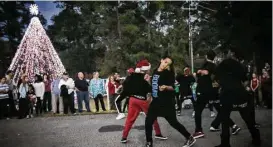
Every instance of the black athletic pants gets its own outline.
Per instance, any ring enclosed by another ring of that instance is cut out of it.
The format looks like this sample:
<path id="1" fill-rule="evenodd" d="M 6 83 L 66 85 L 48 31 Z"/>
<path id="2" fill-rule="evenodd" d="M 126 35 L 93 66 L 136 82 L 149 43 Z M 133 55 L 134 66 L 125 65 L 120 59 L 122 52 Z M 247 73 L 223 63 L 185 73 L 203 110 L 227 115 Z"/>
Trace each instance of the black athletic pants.
<path id="1" fill-rule="evenodd" d="M 204 93 L 202 94 L 198 93 L 197 96 L 197 100 L 195 106 L 195 132 L 200 132 L 204 131 L 202 129 L 202 122 L 201 117 L 202 119 L 202 113 L 207 104 L 208 104 L 209 100 L 213 95 L 208 93 Z"/>
<path id="2" fill-rule="evenodd" d="M 210 104 L 213 105 L 217 112 L 217 115 L 213 121 L 212 120 L 211 126 L 218 129 L 221 123 L 220 109 L 221 109 L 220 103 L 214 103 Z M 229 126 L 231 127 L 236 124 L 232 121 L 231 117 L 228 121 Z"/>
<path id="3" fill-rule="evenodd" d="M 125 102 L 123 106 L 123 113 L 125 113 L 126 109 L 126 107 L 128 111 L 129 99 L 130 98 L 126 98 Z"/>
<path id="4" fill-rule="evenodd" d="M 158 117 L 164 117 L 172 127 L 178 131 L 187 139 L 191 136 L 191 135 L 182 124 L 178 122 L 176 115 L 176 113 L 174 103 L 170 104 L 159 104 L 158 101 L 154 100 L 153 100 L 150 105 L 148 111 L 145 122 L 146 140 L 148 142 L 152 142 L 152 131 L 153 127 L 152 127 L 154 122 L 157 118 Z"/>
<path id="5" fill-rule="evenodd" d="M 122 99 L 123 101 L 126 97 L 127 96 L 123 93 L 122 93 L 116 97 L 115 102 L 116 108 L 118 112 L 118 113 L 122 113 L 122 108 L 121 107 Z"/>

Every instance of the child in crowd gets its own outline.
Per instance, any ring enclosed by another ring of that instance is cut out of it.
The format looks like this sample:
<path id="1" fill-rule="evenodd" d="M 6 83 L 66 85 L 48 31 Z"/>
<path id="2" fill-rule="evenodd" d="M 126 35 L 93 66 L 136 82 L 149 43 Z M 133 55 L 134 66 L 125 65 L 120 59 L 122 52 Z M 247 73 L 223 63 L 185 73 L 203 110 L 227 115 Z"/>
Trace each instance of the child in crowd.
<path id="1" fill-rule="evenodd" d="M 258 79 L 256 74 L 254 72 L 252 75 L 251 83 L 250 81 L 250 86 L 253 96 L 254 99 L 256 103 L 254 103 L 258 106 L 260 106 L 260 102 L 258 93 L 258 89 L 260 82 Z"/>
<path id="2" fill-rule="evenodd" d="M 36 110 L 36 107 L 37 97 L 36 97 L 33 85 L 29 85 L 29 89 L 27 94 L 29 102 L 28 113 L 27 117 L 30 118 L 28 117 L 32 118 L 33 116 L 33 112 L 35 108 Z"/>

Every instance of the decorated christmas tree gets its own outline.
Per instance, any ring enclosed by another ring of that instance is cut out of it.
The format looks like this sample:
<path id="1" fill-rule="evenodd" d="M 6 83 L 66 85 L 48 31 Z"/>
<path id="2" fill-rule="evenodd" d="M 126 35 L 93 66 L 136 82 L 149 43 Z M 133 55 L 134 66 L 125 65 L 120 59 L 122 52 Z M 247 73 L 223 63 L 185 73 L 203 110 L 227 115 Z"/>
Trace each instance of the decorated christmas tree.
<path id="1" fill-rule="evenodd" d="M 14 71 L 14 81 L 17 85 L 19 79 L 22 74 L 27 74 L 32 83 L 36 74 L 40 75 L 43 74 L 56 75 L 60 75 L 66 71 L 58 55 L 53 46 L 42 25 L 38 17 L 35 16 L 38 14 L 38 6 L 35 4 L 30 6 L 30 12 L 33 16 L 31 20 L 29 25 L 18 48 L 10 66 L 8 69 Z"/>

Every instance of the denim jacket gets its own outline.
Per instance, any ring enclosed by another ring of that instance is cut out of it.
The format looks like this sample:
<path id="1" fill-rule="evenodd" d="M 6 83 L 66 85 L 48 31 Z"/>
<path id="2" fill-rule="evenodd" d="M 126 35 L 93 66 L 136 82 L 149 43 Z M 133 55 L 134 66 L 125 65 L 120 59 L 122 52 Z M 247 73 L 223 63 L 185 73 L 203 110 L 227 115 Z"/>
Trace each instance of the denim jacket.
<path id="1" fill-rule="evenodd" d="M 91 95 L 92 93 L 92 98 L 94 98 L 99 94 L 103 94 L 101 95 L 105 94 L 104 81 L 102 79 L 98 78 L 99 79 L 93 79 L 90 81 L 89 88 Z"/>

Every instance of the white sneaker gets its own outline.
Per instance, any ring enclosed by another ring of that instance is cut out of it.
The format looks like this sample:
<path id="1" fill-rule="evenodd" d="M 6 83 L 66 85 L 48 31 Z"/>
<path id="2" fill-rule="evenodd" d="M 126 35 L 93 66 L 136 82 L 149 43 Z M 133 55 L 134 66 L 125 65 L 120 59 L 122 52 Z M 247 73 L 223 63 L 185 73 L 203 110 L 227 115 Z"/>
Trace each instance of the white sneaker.
<path id="1" fill-rule="evenodd" d="M 10 120 L 9 116 L 8 118 L 7 116 L 6 120 Z"/>
<path id="2" fill-rule="evenodd" d="M 210 127 L 210 131 L 213 132 L 220 131 L 220 129 L 218 128 Z"/>
<path id="3" fill-rule="evenodd" d="M 28 114 L 26 118 L 29 119 L 30 117 Z"/>
<path id="4" fill-rule="evenodd" d="M 195 111 L 193 111 L 192 116 L 193 119 L 195 116 Z"/>
<path id="5" fill-rule="evenodd" d="M 125 118 L 125 114 L 123 113 L 119 113 L 117 117 L 115 118 L 118 120 Z"/>
<path id="6" fill-rule="evenodd" d="M 213 112 L 212 111 L 210 117 L 215 117 L 217 115 Z"/>
<path id="7" fill-rule="evenodd" d="M 30 118 L 33 118 L 33 115 L 31 113 Z"/>
<path id="8" fill-rule="evenodd" d="M 147 115 L 143 112 L 141 112 L 139 113 L 146 116 Z"/>

